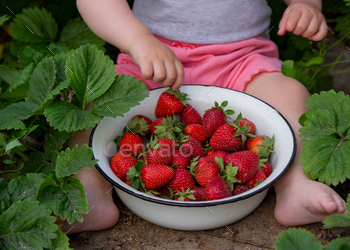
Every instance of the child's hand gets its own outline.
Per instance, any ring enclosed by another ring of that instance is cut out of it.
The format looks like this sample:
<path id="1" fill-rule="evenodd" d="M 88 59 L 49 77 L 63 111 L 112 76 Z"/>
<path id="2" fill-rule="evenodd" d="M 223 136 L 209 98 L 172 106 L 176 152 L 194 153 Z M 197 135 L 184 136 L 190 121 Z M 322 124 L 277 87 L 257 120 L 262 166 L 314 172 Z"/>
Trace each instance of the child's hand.
<path id="1" fill-rule="evenodd" d="M 152 35 L 147 35 L 142 38 L 130 48 L 130 54 L 136 64 L 140 66 L 143 78 L 147 80 L 151 79 L 155 82 L 159 84 L 164 87 L 172 86 L 172 90 L 177 90 L 182 84 L 184 77 L 184 70 L 182 64 L 171 50 Z"/>
<path id="2" fill-rule="evenodd" d="M 326 20 L 321 11 L 320 7 L 310 1 L 305 0 L 303 1 L 292 1 L 288 8 L 286 9 L 280 22 L 279 27 L 278 35 L 283 35 L 287 31 L 292 32 L 296 35 L 300 35 L 306 38 L 316 41 L 322 40 L 326 36 L 327 32 Z"/>

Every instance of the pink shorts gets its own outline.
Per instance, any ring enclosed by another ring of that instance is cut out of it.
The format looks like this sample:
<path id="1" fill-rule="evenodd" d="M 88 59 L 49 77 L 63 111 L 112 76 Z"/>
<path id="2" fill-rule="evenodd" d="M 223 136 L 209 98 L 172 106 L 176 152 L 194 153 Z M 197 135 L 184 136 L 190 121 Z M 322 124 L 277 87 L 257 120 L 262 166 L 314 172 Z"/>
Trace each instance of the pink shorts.
<path id="1" fill-rule="evenodd" d="M 244 92 L 246 86 L 252 79 L 255 75 L 264 72 L 280 72 L 283 62 L 278 59 L 278 50 L 276 45 L 271 41 L 261 37 L 257 37 L 246 40 L 231 43 L 207 45 L 195 44 L 191 44 L 173 41 L 157 36 L 158 39 L 169 47 L 183 64 L 185 75 L 183 84 L 192 84 L 218 86 L 232 89 Z M 133 61 L 130 55 L 122 52 L 118 57 L 116 68 L 116 74 L 127 74 L 133 76 L 141 80 L 148 85 L 148 89 L 152 89 L 162 87 L 151 80 L 144 80 L 139 67 Z"/>

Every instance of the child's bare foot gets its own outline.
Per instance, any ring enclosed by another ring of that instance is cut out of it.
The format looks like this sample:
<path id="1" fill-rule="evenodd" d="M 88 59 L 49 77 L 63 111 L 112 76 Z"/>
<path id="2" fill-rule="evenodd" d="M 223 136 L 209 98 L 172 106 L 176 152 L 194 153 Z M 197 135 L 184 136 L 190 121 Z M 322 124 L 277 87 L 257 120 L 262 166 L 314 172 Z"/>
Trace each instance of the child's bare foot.
<path id="1" fill-rule="evenodd" d="M 276 195 L 275 218 L 280 224 L 287 226 L 294 226 L 319 222 L 325 219 L 325 217 L 335 213 L 345 213 L 345 202 L 333 189 L 322 183 L 308 179 L 306 176 L 300 176 L 300 178 L 294 178 L 294 180 L 284 186 L 277 184 L 277 189 L 275 185 Z"/>
<path id="2" fill-rule="evenodd" d="M 61 229 L 64 233 L 71 234 L 84 231 L 95 231 L 107 229 L 115 225 L 119 218 L 119 212 L 113 200 L 112 193 L 113 193 L 112 184 L 107 181 L 95 168 L 85 170 L 74 175 L 81 181 L 84 186 L 87 196 L 89 211 L 87 214 L 83 215 L 84 219 L 83 223 L 76 222 L 70 225 L 65 221 L 58 219 L 56 223 L 60 225 Z M 76 132 L 70 141 L 68 146 L 72 147 L 76 144 L 80 145 L 87 144 L 91 129 L 86 131 L 82 131 Z"/>

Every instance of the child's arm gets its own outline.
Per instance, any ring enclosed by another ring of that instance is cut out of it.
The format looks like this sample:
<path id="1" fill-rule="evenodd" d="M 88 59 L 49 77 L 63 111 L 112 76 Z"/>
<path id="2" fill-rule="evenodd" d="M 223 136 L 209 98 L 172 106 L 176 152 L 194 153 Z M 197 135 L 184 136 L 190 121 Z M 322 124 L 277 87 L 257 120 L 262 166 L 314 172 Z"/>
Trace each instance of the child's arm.
<path id="1" fill-rule="evenodd" d="M 152 80 L 165 87 L 170 85 L 175 90 L 180 87 L 183 81 L 184 73 L 183 66 L 171 50 L 157 39 L 153 35 L 149 29 L 133 15 L 126 0 L 77 0 L 78 9 L 85 22 L 96 35 L 107 42 L 117 47 L 123 51 L 130 54 L 136 64 L 140 66 L 143 77 L 147 80 L 152 78 Z"/>
<path id="2" fill-rule="evenodd" d="M 279 27 L 278 35 L 283 35 L 287 31 L 292 32 L 296 35 L 300 35 L 306 38 L 316 41 L 322 40 L 326 35 L 328 31 L 325 18 L 322 13 L 322 0 L 284 0 L 287 5 L 289 5 L 284 14 L 280 22 Z"/>

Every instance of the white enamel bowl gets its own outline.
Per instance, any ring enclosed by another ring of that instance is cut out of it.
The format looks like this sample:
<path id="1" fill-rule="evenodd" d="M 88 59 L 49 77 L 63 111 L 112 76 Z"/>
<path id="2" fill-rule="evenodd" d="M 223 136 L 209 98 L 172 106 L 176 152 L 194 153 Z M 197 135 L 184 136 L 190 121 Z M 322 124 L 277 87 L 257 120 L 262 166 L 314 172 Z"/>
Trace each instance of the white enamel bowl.
<path id="1" fill-rule="evenodd" d="M 117 150 L 113 141 L 117 135 L 121 135 L 124 127 L 134 115 L 142 114 L 152 119 L 156 119 L 154 112 L 158 97 L 166 88 L 157 89 L 150 91 L 150 96 L 128 112 L 123 117 L 111 118 L 105 117 L 93 130 L 90 137 L 90 145 L 93 150 L 94 158 L 99 160 L 96 167 L 105 178 L 113 184 L 118 195 L 125 205 L 136 214 L 145 220 L 164 227 L 181 230 L 204 230 L 216 228 L 228 225 L 245 217 L 258 207 L 265 197 L 270 187 L 282 177 L 292 163 L 294 158 L 296 149 L 295 138 L 290 125 L 280 113 L 268 104 L 256 98 L 244 93 L 223 88 L 209 86 L 185 85 L 179 90 L 188 94 L 191 99 L 188 103 L 194 106 L 201 115 L 208 109 L 214 105 L 214 101 L 221 102 L 227 99 L 228 103 L 227 109 L 233 109 L 236 113 L 230 117 L 234 118 L 241 112 L 244 117 L 254 122 L 256 126 L 256 134 L 263 134 L 271 137 L 275 136 L 274 153 L 270 157 L 270 161 L 273 171 L 271 175 L 260 185 L 242 194 L 219 200 L 198 202 L 182 202 L 163 199 L 151 196 L 131 188 L 118 179 L 111 169 L 109 162 Z"/>

